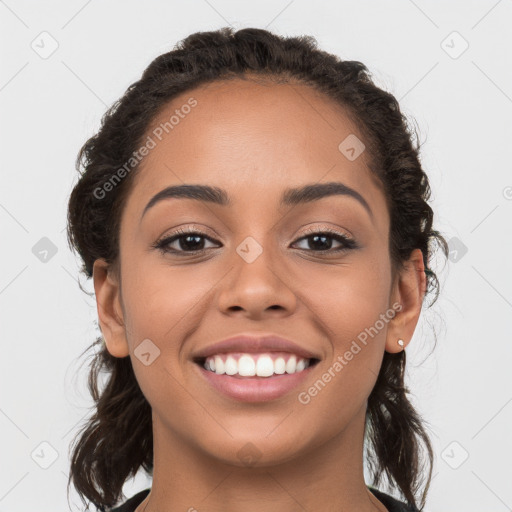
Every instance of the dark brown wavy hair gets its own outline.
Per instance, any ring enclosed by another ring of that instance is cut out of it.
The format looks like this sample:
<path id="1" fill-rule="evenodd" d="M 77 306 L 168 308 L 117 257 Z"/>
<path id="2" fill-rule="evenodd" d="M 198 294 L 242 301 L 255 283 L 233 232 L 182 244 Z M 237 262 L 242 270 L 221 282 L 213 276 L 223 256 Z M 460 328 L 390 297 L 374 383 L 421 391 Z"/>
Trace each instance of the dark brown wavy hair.
<path id="1" fill-rule="evenodd" d="M 134 168 L 111 192 L 100 198 L 94 193 L 104 186 L 141 146 L 152 120 L 167 103 L 181 93 L 216 80 L 257 77 L 282 83 L 302 83 L 320 91 L 342 106 L 361 132 L 371 161 L 369 167 L 382 184 L 390 214 L 389 249 L 393 272 L 398 271 L 416 247 L 422 250 L 428 293 L 435 291 L 434 303 L 439 293 L 439 280 L 430 267 L 435 242 L 447 257 L 447 244 L 443 236 L 433 229 L 433 212 L 427 201 L 430 196 L 429 181 L 419 161 L 420 142 L 413 133 L 394 96 L 375 85 L 366 66 L 362 62 L 344 60 L 318 49 L 316 40 L 312 36 L 281 37 L 266 30 L 251 28 L 234 31 L 229 27 L 214 31 L 193 33 L 178 43 L 173 50 L 154 59 L 136 82 L 104 114 L 99 131 L 83 145 L 75 162 L 79 177 L 69 199 L 67 236 L 71 249 L 77 251 L 83 262 L 81 272 L 91 279 L 94 260 L 104 258 L 115 268 L 119 254 L 119 228 L 122 209 L 138 167 Z M 136 380 L 129 357 L 117 358 L 109 354 L 100 335 L 87 350 L 97 348 L 90 366 L 88 385 L 94 401 L 94 412 L 73 440 L 68 487 L 72 482 L 84 504 L 86 498 L 102 511 L 116 505 L 122 498 L 122 488 L 127 479 L 135 476 L 141 467 L 150 475 L 153 471 L 153 447 L 151 409 Z M 385 353 L 379 375 L 368 400 L 365 430 L 366 455 L 374 486 L 387 479 L 388 488 L 395 488 L 408 503 L 423 508 L 432 476 L 433 451 L 423 422 L 407 398 L 409 391 L 404 384 L 406 352 Z M 98 384 L 99 373 L 107 375 L 103 387 Z"/>

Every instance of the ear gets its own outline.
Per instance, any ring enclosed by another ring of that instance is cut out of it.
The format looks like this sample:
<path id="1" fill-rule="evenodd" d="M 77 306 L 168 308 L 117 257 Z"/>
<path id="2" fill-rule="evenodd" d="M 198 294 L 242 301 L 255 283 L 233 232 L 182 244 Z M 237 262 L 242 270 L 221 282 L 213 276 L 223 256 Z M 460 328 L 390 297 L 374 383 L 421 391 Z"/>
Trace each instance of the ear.
<path id="1" fill-rule="evenodd" d="M 93 279 L 100 327 L 107 349 L 112 356 L 122 358 L 129 355 L 129 346 L 127 341 L 124 321 L 120 299 L 120 287 L 117 279 L 113 276 L 108 264 L 104 259 L 98 259 L 94 261 L 93 270 Z"/>
<path id="2" fill-rule="evenodd" d="M 402 347 L 398 344 L 398 340 L 402 339 L 404 343 L 403 347 L 407 346 L 411 339 L 415 330 L 421 311 L 422 304 L 426 289 L 426 278 L 423 260 L 423 252 L 419 249 L 414 249 L 409 259 L 405 264 L 405 268 L 396 276 L 391 295 L 391 305 L 397 303 L 401 305 L 401 309 L 397 308 L 395 316 L 389 321 L 385 348 L 386 352 L 395 353 L 402 351 Z"/>

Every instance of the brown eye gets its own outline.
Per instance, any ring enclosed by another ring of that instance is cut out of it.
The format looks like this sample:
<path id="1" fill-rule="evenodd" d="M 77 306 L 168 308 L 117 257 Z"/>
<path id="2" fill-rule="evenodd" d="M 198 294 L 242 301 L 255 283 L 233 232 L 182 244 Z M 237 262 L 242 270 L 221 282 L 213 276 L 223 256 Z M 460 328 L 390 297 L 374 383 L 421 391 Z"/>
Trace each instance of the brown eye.
<path id="1" fill-rule="evenodd" d="M 207 240 L 213 243 L 213 240 L 205 234 L 198 231 L 179 230 L 172 235 L 166 237 L 155 243 L 153 247 L 154 247 L 160 250 L 164 253 L 173 253 L 178 254 L 189 253 L 193 253 L 205 250 L 205 241 Z M 176 242 L 178 242 L 177 247 L 172 247 L 170 246 Z"/>
<path id="2" fill-rule="evenodd" d="M 312 231 L 306 236 L 302 237 L 297 241 L 306 241 L 307 247 L 300 249 L 315 252 L 325 252 L 334 253 L 357 248 L 358 244 L 352 239 L 340 233 L 327 230 L 329 231 Z M 337 248 L 333 249 L 332 250 L 333 240 L 337 241 L 341 246 Z"/>

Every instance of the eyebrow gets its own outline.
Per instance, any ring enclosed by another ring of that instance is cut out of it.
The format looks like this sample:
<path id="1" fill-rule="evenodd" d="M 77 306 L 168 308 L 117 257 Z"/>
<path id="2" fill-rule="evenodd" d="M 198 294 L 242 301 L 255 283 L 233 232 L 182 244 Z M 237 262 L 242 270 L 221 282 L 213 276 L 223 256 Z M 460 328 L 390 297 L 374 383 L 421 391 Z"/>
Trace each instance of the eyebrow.
<path id="1" fill-rule="evenodd" d="M 363 206 L 373 220 L 373 213 L 368 203 L 360 193 L 348 186 L 340 182 L 328 182 L 311 184 L 296 188 L 290 188 L 285 190 L 280 201 L 280 206 L 293 206 L 319 200 L 323 198 L 337 195 L 351 197 L 355 199 Z M 197 184 L 185 184 L 170 186 L 162 190 L 152 197 L 145 207 L 141 216 L 141 221 L 148 210 L 163 200 L 184 198 L 202 201 L 223 206 L 228 206 L 232 204 L 228 194 L 224 189 L 207 185 Z"/>

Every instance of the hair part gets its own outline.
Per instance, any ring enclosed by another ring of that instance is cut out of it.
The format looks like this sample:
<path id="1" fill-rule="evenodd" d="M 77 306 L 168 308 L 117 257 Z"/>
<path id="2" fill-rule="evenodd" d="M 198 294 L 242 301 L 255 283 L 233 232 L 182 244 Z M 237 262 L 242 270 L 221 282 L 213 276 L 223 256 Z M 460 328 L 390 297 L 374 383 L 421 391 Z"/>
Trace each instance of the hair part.
<path id="1" fill-rule="evenodd" d="M 180 94 L 219 80 L 254 77 L 286 84 L 305 84 L 321 92 L 342 108 L 364 137 L 369 168 L 382 187 L 390 214 L 389 249 L 393 275 L 400 270 L 414 249 L 421 248 L 427 282 L 427 295 L 435 290 L 435 301 L 440 290 L 436 273 L 429 267 L 435 243 L 448 255 L 447 243 L 441 234 L 433 229 L 433 212 L 427 201 L 430 196 L 429 181 L 419 162 L 419 141 L 413 147 L 413 135 L 395 97 L 375 85 L 366 66 L 359 61 L 346 61 L 318 49 L 316 41 L 312 36 L 282 37 L 262 29 L 248 28 L 236 31 L 228 27 L 215 31 L 193 33 L 178 43 L 174 49 L 155 58 L 135 83 L 104 113 L 99 131 L 82 146 L 75 163 L 80 176 L 69 198 L 67 232 L 69 245 L 83 259 L 81 270 L 88 278 L 92 277 L 94 260 L 104 258 L 119 276 L 119 231 L 122 212 L 139 166 L 135 166 L 110 192 L 100 199 L 95 192 L 105 186 L 141 145 L 158 113 Z M 76 436 L 72 454 L 68 489 L 72 481 L 83 502 L 87 499 L 101 511 L 118 503 L 125 482 L 141 468 L 151 475 L 153 470 L 153 447 L 151 409 L 136 380 L 129 356 L 118 359 L 109 353 L 101 336 L 88 348 L 99 348 L 90 367 L 88 386 L 94 401 L 95 412 Z M 423 508 L 431 480 L 433 460 L 432 447 L 421 419 L 407 398 L 408 391 L 404 384 L 405 350 L 397 354 L 385 353 L 376 383 L 368 399 L 365 439 L 374 486 L 385 476 L 410 504 Z M 100 371 L 108 374 L 105 386 L 101 390 L 98 381 Z M 426 451 L 425 468 L 422 463 L 421 447 Z"/>

